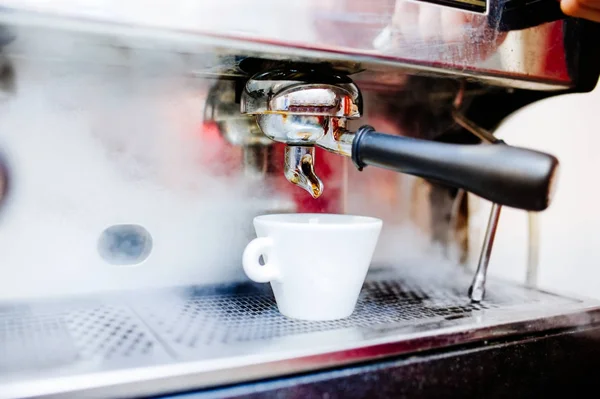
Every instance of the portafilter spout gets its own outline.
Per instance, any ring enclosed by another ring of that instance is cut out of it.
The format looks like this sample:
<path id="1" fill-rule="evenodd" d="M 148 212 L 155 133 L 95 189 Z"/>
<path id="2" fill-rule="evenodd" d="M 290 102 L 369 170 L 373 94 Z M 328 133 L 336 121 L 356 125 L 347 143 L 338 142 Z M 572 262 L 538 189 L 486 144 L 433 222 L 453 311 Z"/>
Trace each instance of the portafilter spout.
<path id="1" fill-rule="evenodd" d="M 345 129 L 346 120 L 360 117 L 362 110 L 362 101 L 360 93 L 356 85 L 344 75 L 326 74 L 315 71 L 273 70 L 255 75 L 246 84 L 241 97 L 241 113 L 254 115 L 258 125 L 266 136 L 272 140 L 286 144 L 284 174 L 289 181 L 309 192 L 314 198 L 318 198 L 323 190 L 323 184 L 315 172 L 315 145 L 345 156 L 351 156 L 351 140 L 344 140 L 350 136 Z"/>
<path id="2" fill-rule="evenodd" d="M 303 146 L 289 145 L 285 147 L 284 173 L 287 180 L 309 192 L 313 198 L 318 198 L 321 194 L 323 190 L 323 183 L 314 172 L 315 152 L 314 146 Z"/>
<path id="3" fill-rule="evenodd" d="M 289 181 L 305 189 L 315 198 L 319 196 L 324 188 L 314 171 L 314 147 L 318 146 L 332 152 L 351 158 L 360 171 L 368 164 L 429 179 L 465 190 L 498 204 L 533 211 L 545 210 L 550 203 L 559 161 L 551 155 L 531 150 L 503 145 L 464 145 L 435 142 L 379 133 L 369 126 L 364 126 L 353 132 L 346 130 L 346 120 L 360 118 L 362 110 L 362 98 L 357 86 L 346 76 L 312 71 L 289 70 L 273 70 L 255 75 L 246 83 L 241 99 L 241 113 L 255 115 L 258 124 L 265 135 L 271 139 L 288 145 L 286 152 L 285 175 Z"/>

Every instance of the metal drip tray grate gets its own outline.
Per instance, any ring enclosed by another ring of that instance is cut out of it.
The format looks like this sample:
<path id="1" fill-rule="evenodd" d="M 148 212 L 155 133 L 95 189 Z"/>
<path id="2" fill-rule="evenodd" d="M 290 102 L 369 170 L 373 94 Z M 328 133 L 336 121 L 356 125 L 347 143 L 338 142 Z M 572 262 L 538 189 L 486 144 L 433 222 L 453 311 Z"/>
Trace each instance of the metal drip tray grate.
<path id="1" fill-rule="evenodd" d="M 139 320 L 130 313 L 126 308 L 110 306 L 99 306 L 67 313 L 64 317 L 81 356 L 87 358 L 100 357 L 107 360 L 115 358 L 150 355 L 156 343 L 152 335 L 142 329 Z"/>
<path id="2" fill-rule="evenodd" d="M 579 322 L 575 314 L 583 314 L 587 323 L 597 317 L 597 304 L 553 295 L 508 284 L 490 282 L 488 298 L 481 304 L 471 304 L 466 295 L 470 277 L 455 271 L 450 275 L 424 275 L 405 268 L 401 275 L 389 270 L 372 273 L 365 284 L 354 314 L 345 320 L 314 322 L 291 320 L 280 314 L 268 285 L 239 284 L 234 286 L 141 292 L 98 299 L 36 304 L 6 304 L 0 307 L 0 396 L 26 396 L 36 385 L 35 380 L 71 379 L 84 378 L 91 372 L 146 370 L 129 381 L 135 389 L 150 389 L 153 384 L 139 384 L 140 380 L 164 379 L 164 370 L 155 375 L 150 371 L 157 367 L 177 367 L 185 362 L 185 374 L 195 370 L 198 376 L 184 381 L 195 388 L 222 382 L 239 382 L 247 373 L 227 373 L 227 367 L 253 367 L 285 360 L 287 372 L 319 368 L 319 363 L 293 360 L 329 353 L 364 348 L 382 342 L 414 341 L 411 345 L 404 345 L 404 351 L 430 348 L 434 345 L 455 344 L 518 332 L 538 331 Z M 437 339 L 435 344 L 413 344 L 419 339 L 433 335 L 438 337 L 455 334 L 449 340 Z M 72 392 L 82 389 L 75 382 L 61 380 L 59 386 Z M 267 367 L 264 376 L 274 376 L 279 367 Z M 121 376 L 118 384 L 111 384 L 111 388 L 127 385 L 128 379 Z M 144 394 L 159 393 L 151 390 Z"/>
<path id="3" fill-rule="evenodd" d="M 404 281 L 384 281 L 368 281 L 363 288 L 356 310 L 351 317 L 342 320 L 314 322 L 288 319 L 279 313 L 272 293 L 257 289 L 253 293 L 250 285 L 240 294 L 205 295 L 201 292 L 190 293 L 188 298 L 182 298 L 166 304 L 158 303 L 152 306 L 143 305 L 136 308 L 139 313 L 159 335 L 174 345 L 195 348 L 244 342 L 269 340 L 274 338 L 349 328 L 370 328 L 377 325 L 395 324 L 416 325 L 429 322 L 433 319 L 455 319 L 459 317 L 467 317 L 473 312 L 517 305 L 531 305 L 540 299 L 533 297 L 526 298 L 513 295 L 491 295 L 492 299 L 480 304 L 472 304 L 465 295 L 466 289 L 442 289 L 434 284 L 420 286 Z"/>
<path id="4" fill-rule="evenodd" d="M 77 360 L 79 353 L 69 332 L 65 321 L 61 318 L 42 315 L 34 315 L 26 309 L 22 309 L 18 312 L 0 313 L 0 373 L 25 370 L 29 368 L 36 368 L 41 369 L 49 367 L 55 367 L 71 363 Z"/>
<path id="5" fill-rule="evenodd" d="M 12 372 L 71 366 L 79 363 L 96 364 L 116 362 L 121 363 L 123 359 L 144 356 L 152 357 L 154 349 L 159 346 L 154 337 L 132 313 L 127 307 L 89 303 L 75 307 L 68 304 L 55 305 L 40 304 L 25 306 L 0 308 L 0 372 Z"/>

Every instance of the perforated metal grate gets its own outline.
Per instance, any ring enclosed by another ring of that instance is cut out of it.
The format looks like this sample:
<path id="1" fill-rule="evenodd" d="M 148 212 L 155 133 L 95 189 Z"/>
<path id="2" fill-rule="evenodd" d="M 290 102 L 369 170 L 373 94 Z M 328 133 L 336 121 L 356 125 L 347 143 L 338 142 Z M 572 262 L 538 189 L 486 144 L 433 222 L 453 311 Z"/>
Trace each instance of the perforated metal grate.
<path id="1" fill-rule="evenodd" d="M 114 306 L 95 306 L 95 307 L 80 309 L 66 313 L 63 318 L 67 325 L 81 356 L 88 359 L 99 356 L 109 360 L 113 358 L 150 355 L 156 344 L 153 338 L 141 328 L 141 323 L 127 308 Z"/>
<path id="2" fill-rule="evenodd" d="M 192 348 L 201 348 L 214 345 L 222 345 L 340 329 L 362 327 L 366 328 L 378 325 L 403 323 L 408 326 L 426 323 L 436 319 L 452 319 L 483 310 L 535 303 L 540 298 L 517 295 L 513 292 L 494 292 L 482 304 L 471 304 L 466 295 L 466 285 L 453 285 L 442 282 L 426 284 L 409 281 L 396 281 L 374 280 L 365 284 L 355 311 L 351 317 L 341 320 L 312 322 L 288 319 L 278 312 L 274 298 L 270 291 L 258 291 L 234 295 L 227 294 L 215 295 L 191 294 L 189 298 L 173 300 L 166 304 L 150 307 L 142 306 L 138 311 L 154 330 L 170 344 Z"/>
<path id="3" fill-rule="evenodd" d="M 55 367 L 72 363 L 78 359 L 78 351 L 68 331 L 67 324 L 62 318 L 45 314 L 34 314 L 28 307 L 21 307 L 14 309 L 0 309 L 0 373 L 7 372 L 16 372 L 34 368 L 42 368 Z"/>
<path id="4" fill-rule="evenodd" d="M 145 328 L 138 318 L 126 306 L 88 304 L 75 307 L 59 305 L 49 306 L 38 305 L 34 306 L 17 306 L 0 308 L 0 370 L 17 371 L 31 368 L 36 369 L 48 367 L 52 368 L 70 365 L 79 361 L 105 361 L 152 356 L 158 342 Z"/>
<path id="5" fill-rule="evenodd" d="M 177 362 L 183 360 L 242 359 L 248 354 L 293 350 L 304 347 L 304 338 L 310 338 L 310 348 L 329 344 L 323 334 L 305 336 L 305 334 L 344 331 L 352 334 L 333 334 L 334 344 L 348 344 L 344 337 L 362 337 L 365 330 L 377 338 L 389 333 L 398 334 L 397 328 L 428 331 L 455 323 L 468 330 L 477 329 L 477 319 L 473 315 L 486 313 L 495 323 L 494 314 L 512 315 L 514 311 L 527 311 L 571 305 L 577 301 L 505 284 L 490 284 L 487 299 L 481 304 L 471 304 L 466 294 L 470 278 L 419 275 L 413 278 L 407 269 L 401 277 L 384 273 L 371 275 L 364 286 L 354 314 L 345 320 L 313 322 L 288 319 L 279 313 L 269 285 L 241 284 L 227 286 L 189 288 L 182 291 L 167 290 L 163 291 L 136 292 L 134 296 L 125 296 L 58 303 L 0 306 L 0 380 L 26 375 L 32 378 L 63 373 L 66 366 L 71 374 Z"/>

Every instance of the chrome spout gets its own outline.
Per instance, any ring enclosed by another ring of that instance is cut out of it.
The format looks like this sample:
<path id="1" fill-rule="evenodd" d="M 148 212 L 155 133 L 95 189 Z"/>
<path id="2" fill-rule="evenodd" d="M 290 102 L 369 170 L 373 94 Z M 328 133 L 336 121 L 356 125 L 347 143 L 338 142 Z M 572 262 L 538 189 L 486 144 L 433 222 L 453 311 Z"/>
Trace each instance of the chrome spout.
<path id="1" fill-rule="evenodd" d="M 288 145 L 285 149 L 285 156 L 284 173 L 287 180 L 309 192 L 313 198 L 317 198 L 323 193 L 323 183 L 314 172 L 315 150 L 314 146 L 296 146 Z"/>

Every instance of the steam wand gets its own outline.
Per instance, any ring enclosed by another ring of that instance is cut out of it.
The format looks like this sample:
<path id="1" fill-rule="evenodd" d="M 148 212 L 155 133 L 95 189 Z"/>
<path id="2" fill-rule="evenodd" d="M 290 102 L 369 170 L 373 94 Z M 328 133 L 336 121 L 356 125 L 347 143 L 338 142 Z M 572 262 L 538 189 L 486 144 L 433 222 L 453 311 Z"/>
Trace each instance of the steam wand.
<path id="1" fill-rule="evenodd" d="M 492 206 L 477 267 L 472 283 L 469 289 L 469 294 L 471 301 L 477 303 L 482 301 L 485 294 L 485 290 L 488 268 L 500 216 L 502 205 L 493 202 Z M 454 102 L 453 119 L 462 127 L 479 138 L 485 143 L 490 144 L 505 144 L 502 140 L 498 139 L 491 133 L 477 125 L 464 116 L 460 111 L 464 94 L 464 85 L 462 85 Z"/>
<path id="2" fill-rule="evenodd" d="M 490 213 L 476 272 L 469 290 L 469 296 L 473 302 L 481 302 L 485 294 L 485 288 L 488 268 L 502 207 L 499 203 L 493 203 Z M 485 143 L 490 144 L 506 144 L 503 140 L 497 138 L 490 132 L 482 128 L 470 120 L 459 111 L 461 107 L 464 94 L 464 83 L 460 89 L 455 99 L 454 104 L 453 117 L 456 123 L 480 139 Z M 537 258 L 535 252 L 537 248 L 531 248 L 533 238 L 537 238 L 534 233 L 537 232 L 535 224 L 535 215 L 530 211 L 528 221 L 530 226 L 529 230 L 530 242 L 527 277 L 527 283 L 531 285 L 531 280 L 534 280 L 534 276 L 537 271 Z"/>

